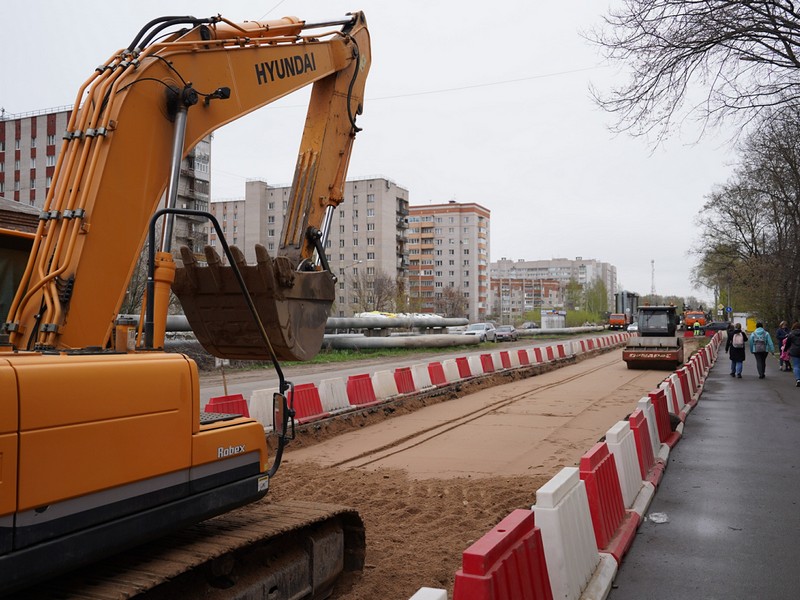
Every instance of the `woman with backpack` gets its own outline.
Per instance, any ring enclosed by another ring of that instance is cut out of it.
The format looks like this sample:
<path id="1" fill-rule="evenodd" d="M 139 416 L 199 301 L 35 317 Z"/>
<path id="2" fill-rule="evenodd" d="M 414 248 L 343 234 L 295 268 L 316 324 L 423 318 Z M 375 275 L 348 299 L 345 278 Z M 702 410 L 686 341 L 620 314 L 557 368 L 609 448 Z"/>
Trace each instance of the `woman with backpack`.
<path id="1" fill-rule="evenodd" d="M 785 343 L 792 362 L 794 374 L 796 381 L 796 387 L 800 387 L 800 323 L 794 322 Z"/>
<path id="2" fill-rule="evenodd" d="M 742 378 L 742 373 L 743 363 L 746 357 L 745 344 L 748 338 L 746 334 L 742 329 L 740 323 L 736 323 L 732 331 L 729 331 L 725 351 L 728 352 L 731 362 L 731 377 L 735 377 Z M 798 328 L 798 334 L 800 334 L 800 325 Z"/>
<path id="3" fill-rule="evenodd" d="M 759 379 L 765 379 L 766 358 L 769 353 L 774 353 L 774 345 L 770 335 L 763 327 L 762 323 L 758 322 L 754 331 L 751 335 L 749 340 L 750 350 L 756 359 L 756 363 Z"/>

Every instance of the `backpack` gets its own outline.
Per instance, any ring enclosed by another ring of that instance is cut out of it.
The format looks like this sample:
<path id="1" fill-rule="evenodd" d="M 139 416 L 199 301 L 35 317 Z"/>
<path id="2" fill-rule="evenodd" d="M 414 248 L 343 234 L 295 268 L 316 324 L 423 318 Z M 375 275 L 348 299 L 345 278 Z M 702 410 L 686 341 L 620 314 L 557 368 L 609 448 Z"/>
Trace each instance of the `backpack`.
<path id="1" fill-rule="evenodd" d="M 737 348 L 744 348 L 744 336 L 740 331 L 734 334 L 732 341 L 732 347 Z"/>
<path id="2" fill-rule="evenodd" d="M 765 333 L 761 332 L 762 333 L 754 333 L 753 336 L 754 343 L 753 346 L 753 352 L 756 353 L 763 352 L 767 352 L 766 341 Z"/>

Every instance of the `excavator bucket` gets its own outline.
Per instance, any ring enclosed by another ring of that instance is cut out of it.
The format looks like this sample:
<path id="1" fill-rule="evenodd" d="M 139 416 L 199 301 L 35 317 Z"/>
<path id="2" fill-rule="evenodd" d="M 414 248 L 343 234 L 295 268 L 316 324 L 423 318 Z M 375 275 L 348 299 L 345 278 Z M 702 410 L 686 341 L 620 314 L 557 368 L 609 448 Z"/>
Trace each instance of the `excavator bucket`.
<path id="1" fill-rule="evenodd" d="M 330 272 L 321 270 L 297 271 L 286 257 L 271 258 L 264 246 L 256 245 L 256 265 L 248 265 L 241 250 L 234 246 L 229 249 L 241 274 L 278 360 L 300 361 L 312 359 L 321 348 L 326 323 L 335 295 L 335 278 Z M 172 288 L 182 305 L 189 323 L 199 342 L 211 354 L 220 358 L 247 360 L 270 360 L 271 356 L 247 303 L 232 267 L 224 265 L 214 249 L 206 245 L 205 250 L 207 266 L 200 266 L 192 252 L 186 247 L 181 248 L 182 267 L 178 267 Z"/>

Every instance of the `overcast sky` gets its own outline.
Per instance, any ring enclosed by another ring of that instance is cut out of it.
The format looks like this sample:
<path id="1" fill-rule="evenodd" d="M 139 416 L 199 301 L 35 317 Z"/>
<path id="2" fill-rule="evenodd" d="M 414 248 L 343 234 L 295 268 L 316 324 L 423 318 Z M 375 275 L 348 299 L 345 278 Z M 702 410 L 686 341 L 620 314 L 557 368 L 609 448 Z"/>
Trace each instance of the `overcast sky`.
<path id="1" fill-rule="evenodd" d="M 1 2 L 0 13 L 4 25 L 0 43 L 0 107 L 13 114 L 73 104 L 79 85 L 115 51 L 127 45 L 147 20 L 167 14 L 204 17 L 220 13 L 233 21 L 296 16 L 309 22 L 341 17 L 351 10 L 364 10 L 370 27 L 373 61 L 348 177 L 384 176 L 409 190 L 410 203 L 476 202 L 491 210 L 491 259 L 593 258 L 616 265 L 621 287 L 646 295 L 654 284 L 657 293 L 712 298 L 710 291 L 693 289 L 690 282 L 694 258 L 687 253 L 698 241 L 697 219 L 706 194 L 729 177 L 733 157 L 724 132 L 697 140 L 699 128 L 690 121 L 665 145 L 655 149 L 645 140 L 610 134 L 611 117 L 593 104 L 588 89 L 591 82 L 602 90 L 622 80 L 623 72 L 604 63 L 597 49 L 580 36 L 580 32 L 598 24 L 609 3 L 597 0 L 537 1 L 408 0 L 398 3 L 383 0 L 151 1 L 121 4 L 104 1 L 17 0 Z M 246 179 L 259 178 L 278 185 L 291 182 L 308 96 L 300 92 L 217 131 L 212 149 L 212 200 L 242 198 Z"/>

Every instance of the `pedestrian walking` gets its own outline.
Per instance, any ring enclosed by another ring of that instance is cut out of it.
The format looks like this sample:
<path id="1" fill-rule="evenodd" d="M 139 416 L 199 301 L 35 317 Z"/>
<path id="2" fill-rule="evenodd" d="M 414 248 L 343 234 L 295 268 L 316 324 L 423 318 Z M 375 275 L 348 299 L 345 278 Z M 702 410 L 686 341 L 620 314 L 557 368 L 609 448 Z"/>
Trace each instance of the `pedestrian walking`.
<path id="1" fill-rule="evenodd" d="M 797 387 L 800 387 L 800 323 L 795 321 L 792 325 L 789 336 L 786 339 L 786 343 L 792 364 Z"/>
<path id="2" fill-rule="evenodd" d="M 786 321 L 781 321 L 781 322 L 776 332 L 777 351 L 779 354 L 779 363 L 781 371 L 791 371 L 792 367 L 789 359 L 784 359 L 784 340 L 788 337 L 790 330 Z"/>
<path id="3" fill-rule="evenodd" d="M 743 363 L 746 357 L 745 347 L 748 337 L 741 327 L 741 323 L 736 323 L 728 336 L 725 351 L 728 352 L 731 362 L 731 377 L 735 377 L 742 378 L 742 373 Z M 798 337 L 800 337 L 800 325 L 798 328 Z M 800 355 L 798 357 L 800 363 Z"/>
<path id="4" fill-rule="evenodd" d="M 760 380 L 765 378 L 766 357 L 769 353 L 773 353 L 775 349 L 770 335 L 763 327 L 762 322 L 756 322 L 756 328 L 749 338 L 750 350 L 755 357 L 757 370 Z"/>

